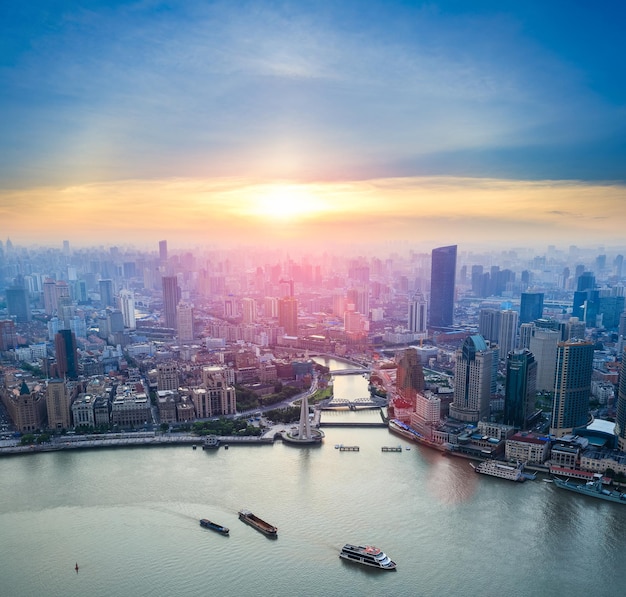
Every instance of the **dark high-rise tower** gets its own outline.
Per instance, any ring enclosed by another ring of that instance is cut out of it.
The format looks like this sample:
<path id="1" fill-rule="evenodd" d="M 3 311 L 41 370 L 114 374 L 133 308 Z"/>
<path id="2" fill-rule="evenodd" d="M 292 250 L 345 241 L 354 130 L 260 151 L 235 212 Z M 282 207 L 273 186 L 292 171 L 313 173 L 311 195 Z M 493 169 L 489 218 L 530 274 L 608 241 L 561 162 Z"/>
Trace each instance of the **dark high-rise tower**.
<path id="1" fill-rule="evenodd" d="M 594 348 L 591 342 L 570 341 L 558 343 L 553 407 L 550 432 L 558 437 L 572 432 L 574 428 L 583 426 L 587 423 L 589 416 L 589 401 L 591 389 L 591 380 Z"/>
<path id="2" fill-rule="evenodd" d="M 544 293 L 521 293 L 520 316 L 519 320 L 520 324 L 525 323 L 529 323 L 541 318 L 543 314 L 543 309 Z"/>
<path id="3" fill-rule="evenodd" d="M 457 245 L 433 249 L 431 259 L 431 276 L 430 309 L 429 325 L 433 328 L 447 328 L 453 325 Z"/>
<path id="4" fill-rule="evenodd" d="M 9 316 L 15 316 L 17 323 L 31 321 L 31 317 L 30 304 L 27 290 L 22 287 L 13 287 L 6 290 L 6 295 L 7 307 Z"/>
<path id="5" fill-rule="evenodd" d="M 76 338 L 75 334 L 70 329 L 61 329 L 55 336 L 55 349 L 58 369 L 60 377 L 66 377 L 73 379 L 78 378 L 78 356 Z"/>
<path id="6" fill-rule="evenodd" d="M 396 388 L 402 397 L 413 405 L 416 403 L 416 394 L 424 392 L 425 384 L 425 380 L 420 358 L 415 348 L 406 349 L 398 362 Z"/>
<path id="7" fill-rule="evenodd" d="M 507 356 L 506 367 L 506 377 L 504 411 L 504 423 L 522 429 L 526 427 L 527 420 L 533 412 L 536 390 L 537 364 L 532 353 L 527 349 L 509 351 Z"/>
<path id="8" fill-rule="evenodd" d="M 177 308 L 180 297 L 180 290 L 176 276 L 166 276 L 162 278 L 163 299 L 164 311 L 165 327 L 175 329 L 177 324 Z"/>

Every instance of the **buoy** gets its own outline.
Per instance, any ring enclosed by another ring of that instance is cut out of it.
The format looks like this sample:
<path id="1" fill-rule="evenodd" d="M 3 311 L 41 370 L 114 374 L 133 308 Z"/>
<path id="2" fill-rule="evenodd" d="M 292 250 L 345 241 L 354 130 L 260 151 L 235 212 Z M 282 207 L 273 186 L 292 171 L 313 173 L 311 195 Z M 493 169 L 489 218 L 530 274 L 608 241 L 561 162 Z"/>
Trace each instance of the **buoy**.
<path id="1" fill-rule="evenodd" d="M 79 570 L 79 567 L 77 563 L 76 562 L 75 568 L 77 574 Z"/>

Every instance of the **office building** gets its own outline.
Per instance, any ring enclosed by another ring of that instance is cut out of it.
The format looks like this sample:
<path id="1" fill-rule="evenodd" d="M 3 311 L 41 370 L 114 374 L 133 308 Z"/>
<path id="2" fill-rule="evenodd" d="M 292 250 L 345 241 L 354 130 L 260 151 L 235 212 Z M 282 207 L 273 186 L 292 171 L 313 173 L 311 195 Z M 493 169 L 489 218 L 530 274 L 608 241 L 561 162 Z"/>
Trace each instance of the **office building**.
<path id="1" fill-rule="evenodd" d="M 9 317 L 14 317 L 16 322 L 22 323 L 31 321 L 31 313 L 28 292 L 25 288 L 21 287 L 6 288 L 6 293 L 7 309 Z"/>
<path id="2" fill-rule="evenodd" d="M 47 277 L 43 283 L 43 288 L 44 310 L 47 315 L 53 315 L 56 313 L 57 307 L 56 280 Z"/>
<path id="3" fill-rule="evenodd" d="M 553 391 L 555 378 L 557 351 L 557 346 L 561 338 L 560 332 L 554 330 L 544 329 L 535 329 L 534 335 L 530 340 L 529 349 L 533 354 L 537 363 L 537 390 L 542 391 Z"/>
<path id="4" fill-rule="evenodd" d="M 369 289 L 360 287 L 362 288 L 352 288 L 347 291 L 347 305 L 352 304 L 354 305 L 354 310 L 356 311 L 366 318 L 369 318 Z"/>
<path id="5" fill-rule="evenodd" d="M 69 429 L 71 427 L 70 408 L 70 397 L 66 387 L 65 381 L 61 379 L 52 379 L 47 382 L 46 393 L 46 404 L 48 420 L 48 429 L 55 430 Z"/>
<path id="6" fill-rule="evenodd" d="M 565 326 L 565 340 L 584 340 L 586 336 L 586 327 L 584 321 L 580 321 L 577 317 L 571 317 L 567 322 Z"/>
<path id="7" fill-rule="evenodd" d="M 122 313 L 124 326 L 132 330 L 136 328 L 136 321 L 135 306 L 134 293 L 129 290 L 121 290 L 119 297 L 120 309 Z"/>
<path id="8" fill-rule="evenodd" d="M 194 341 L 194 323 L 193 306 L 189 304 L 180 302 L 177 308 L 177 325 L 176 325 L 178 341 L 182 343 Z"/>
<path id="9" fill-rule="evenodd" d="M 427 303 L 421 292 L 417 292 L 409 302 L 408 313 L 408 330 L 414 333 L 427 335 Z"/>
<path id="10" fill-rule="evenodd" d="M 490 414 L 490 404 L 493 369 L 493 352 L 487 345 L 483 337 L 479 335 L 474 335 L 467 338 L 460 349 L 456 351 L 454 398 L 449 411 L 452 418 L 462 421 L 473 423 L 487 419 Z"/>
<path id="11" fill-rule="evenodd" d="M 453 325 L 454 317 L 455 284 L 457 245 L 435 248 L 431 256 L 430 314 L 429 319 L 429 326 L 435 329 L 445 329 Z"/>
<path id="12" fill-rule="evenodd" d="M 166 363 L 157 363 L 157 391 L 163 391 L 168 390 L 173 391 L 177 391 L 180 384 L 177 364 L 173 362 Z"/>
<path id="13" fill-rule="evenodd" d="M 486 340 L 493 343 L 499 342 L 501 321 L 501 311 L 493 308 L 481 308 L 479 314 L 479 334 Z"/>
<path id="14" fill-rule="evenodd" d="M 246 297 L 242 299 L 242 312 L 243 320 L 242 320 L 244 324 L 252 324 L 256 323 L 257 317 L 257 312 L 256 303 L 255 299 Z"/>
<path id="15" fill-rule="evenodd" d="M 518 348 L 530 348 L 530 341 L 533 335 L 535 328 L 534 323 L 522 323 L 520 326 L 519 333 Z"/>
<path id="16" fill-rule="evenodd" d="M 102 307 L 114 307 L 115 305 L 113 290 L 113 281 L 110 279 L 103 279 L 99 281 L 100 300 Z"/>
<path id="17" fill-rule="evenodd" d="M 409 348 L 403 352 L 397 364 L 396 383 L 396 389 L 400 396 L 406 401 L 415 407 L 416 399 L 416 395 L 423 392 L 425 387 L 425 382 L 423 370 L 420 358 L 415 348 Z"/>
<path id="18" fill-rule="evenodd" d="M 503 424 L 513 426 L 519 429 L 526 429 L 528 418 L 534 413 L 536 390 L 537 364 L 533 354 L 527 349 L 511 350 L 507 355 L 504 412 Z"/>
<path id="19" fill-rule="evenodd" d="M 531 293 L 526 292 L 521 294 L 519 323 L 523 324 L 533 322 L 534 320 L 542 318 L 543 314 L 543 310 L 544 294 L 535 292 Z"/>
<path id="20" fill-rule="evenodd" d="M 518 313 L 512 310 L 504 310 L 501 313 L 498 341 L 500 352 L 503 358 L 516 347 L 517 343 Z"/>
<path id="21" fill-rule="evenodd" d="M 298 332 L 298 302 L 296 298 L 292 297 L 285 297 L 278 300 L 278 322 L 279 326 L 284 328 L 286 336 L 297 336 Z"/>
<path id="22" fill-rule="evenodd" d="M 163 263 L 167 262 L 168 256 L 167 240 L 163 240 L 159 241 L 159 259 L 161 263 Z"/>
<path id="23" fill-rule="evenodd" d="M 75 334 L 68 329 L 61 329 L 55 336 L 55 348 L 58 372 L 60 377 L 66 377 L 70 379 L 74 379 L 78 377 L 78 354 Z"/>
<path id="24" fill-rule="evenodd" d="M 0 352 L 2 352 L 17 348 L 17 336 L 15 322 L 12 320 L 0 320 Z"/>
<path id="25" fill-rule="evenodd" d="M 176 276 L 164 276 L 162 279 L 163 303 L 164 319 L 165 327 L 173 329 L 176 329 L 176 312 L 178 303 L 180 299 L 180 289 L 178 285 L 178 281 Z"/>
<path id="26" fill-rule="evenodd" d="M 576 341 L 558 343 L 553 406 L 550 433 L 558 437 L 572 432 L 574 428 L 581 427 L 587 424 L 589 420 L 589 401 L 591 390 L 591 380 L 594 350 L 592 342 Z"/>

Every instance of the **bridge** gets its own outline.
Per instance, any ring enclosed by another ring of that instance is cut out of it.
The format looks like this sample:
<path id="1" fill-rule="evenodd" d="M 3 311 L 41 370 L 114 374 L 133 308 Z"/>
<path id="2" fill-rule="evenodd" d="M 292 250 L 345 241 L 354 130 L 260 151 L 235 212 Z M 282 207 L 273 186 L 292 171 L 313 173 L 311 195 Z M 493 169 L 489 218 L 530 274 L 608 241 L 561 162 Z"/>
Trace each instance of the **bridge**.
<path id="1" fill-rule="evenodd" d="M 356 368 L 352 369 L 347 369 L 333 370 L 329 372 L 331 375 L 336 376 L 345 375 L 364 374 L 371 373 L 371 368 Z"/>

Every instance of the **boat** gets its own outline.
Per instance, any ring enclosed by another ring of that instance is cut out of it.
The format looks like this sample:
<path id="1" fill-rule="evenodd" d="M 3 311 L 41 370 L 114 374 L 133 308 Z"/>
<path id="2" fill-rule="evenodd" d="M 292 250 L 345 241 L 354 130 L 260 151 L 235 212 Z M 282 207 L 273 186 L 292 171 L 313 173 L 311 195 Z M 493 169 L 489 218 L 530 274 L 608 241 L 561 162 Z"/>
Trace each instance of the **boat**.
<path id="1" fill-rule="evenodd" d="M 204 528 L 210 529 L 219 533 L 223 535 L 229 535 L 229 528 L 223 526 L 211 521 L 207 519 L 200 519 L 200 525 Z"/>
<path id="2" fill-rule="evenodd" d="M 504 462 L 493 460 L 481 461 L 478 465 L 471 463 L 470 464 L 474 469 L 476 473 L 483 474 L 517 482 L 522 482 L 526 480 L 526 478 L 523 473 L 523 464 L 519 464 L 516 466 Z"/>
<path id="3" fill-rule="evenodd" d="M 396 419 L 393 419 L 388 422 L 388 430 L 393 434 L 398 435 L 415 443 L 424 445 L 442 451 L 446 450 L 444 444 L 429 440 L 406 424 Z"/>
<path id="4" fill-rule="evenodd" d="M 269 537 L 273 538 L 277 538 L 277 527 L 276 527 L 261 519 L 248 510 L 243 509 L 239 511 L 239 519 Z"/>
<path id="5" fill-rule="evenodd" d="M 602 475 L 596 474 L 592 480 L 582 484 L 573 483 L 568 479 L 564 480 L 554 477 L 553 482 L 557 487 L 578 493 L 584 495 L 609 501 L 622 504 L 626 504 L 626 494 L 615 490 L 605 489 L 602 482 Z"/>
<path id="6" fill-rule="evenodd" d="M 342 549 L 339 555 L 340 558 L 367 566 L 385 570 L 396 570 L 396 563 L 389 558 L 381 549 L 371 546 L 360 546 L 349 544 L 345 544 Z"/>

